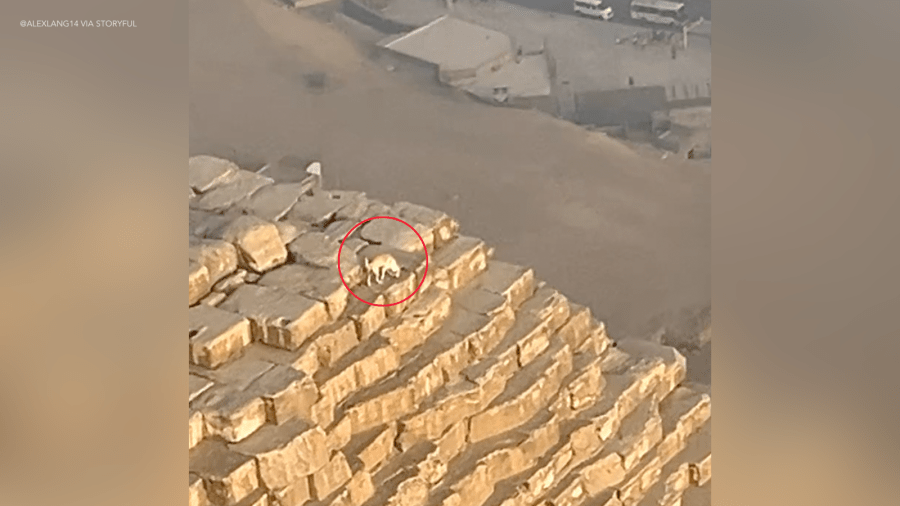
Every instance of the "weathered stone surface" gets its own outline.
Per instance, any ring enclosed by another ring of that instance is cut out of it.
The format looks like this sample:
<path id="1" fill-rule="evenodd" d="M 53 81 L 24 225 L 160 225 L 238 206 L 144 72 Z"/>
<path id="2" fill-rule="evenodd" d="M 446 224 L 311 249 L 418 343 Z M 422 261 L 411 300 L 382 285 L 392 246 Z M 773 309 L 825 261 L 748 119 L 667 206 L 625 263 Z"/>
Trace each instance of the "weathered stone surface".
<path id="1" fill-rule="evenodd" d="M 270 506 L 269 495 L 265 489 L 260 488 L 251 493 L 241 501 L 235 504 L 235 506 Z"/>
<path id="2" fill-rule="evenodd" d="M 238 256 L 237 251 L 233 245 L 225 241 L 205 239 L 195 239 L 191 238 L 189 242 L 189 259 L 207 267 L 209 274 L 211 283 L 215 284 L 221 279 L 235 271 L 238 265 Z"/>
<path id="3" fill-rule="evenodd" d="M 212 285 L 208 268 L 203 265 L 193 261 L 189 261 L 189 306 L 196 304 L 200 300 L 208 293 Z"/>
<path id="4" fill-rule="evenodd" d="M 269 492 L 271 506 L 301 506 L 307 503 L 310 499 L 310 495 L 308 479 L 304 478 L 296 481 L 292 484 L 284 488 L 279 489 Z"/>
<path id="5" fill-rule="evenodd" d="M 273 223 L 254 216 L 247 215 L 237 217 L 227 225 L 217 232 L 218 237 L 234 245 L 239 253 L 239 263 L 243 268 L 258 273 L 262 273 L 287 262 L 288 253 L 281 239 L 278 229 Z"/>
<path id="6" fill-rule="evenodd" d="M 523 302 L 534 294 L 535 286 L 534 273 L 532 269 L 494 260 L 489 260 L 485 271 L 472 282 L 471 288 L 477 288 L 503 296 L 512 309 L 517 310 Z"/>
<path id="7" fill-rule="evenodd" d="M 280 426 L 266 425 L 242 442 L 230 446 L 230 450 L 234 453 L 254 458 L 258 464 L 260 480 L 268 489 L 277 490 L 291 486 L 297 481 L 322 469 L 328 463 L 327 438 L 321 428 L 312 426 L 300 420 L 292 420 Z"/>
<path id="8" fill-rule="evenodd" d="M 330 320 L 325 304 L 278 288 L 247 285 L 243 285 L 236 290 L 220 305 L 221 309 L 236 312 L 249 318 L 251 322 L 251 331 L 254 339 L 267 344 L 289 350 L 295 350 Z"/>
<path id="9" fill-rule="evenodd" d="M 189 473 L 189 506 L 209 506 L 210 504 L 203 482 L 199 475 L 193 473 Z"/>
<path id="10" fill-rule="evenodd" d="M 489 255 L 484 242 L 479 239 L 468 237 L 458 237 L 434 253 L 433 263 L 434 267 L 434 277 L 433 284 L 446 289 L 455 290 L 468 283 L 486 268 Z"/>
<path id="11" fill-rule="evenodd" d="M 391 208 L 398 216 L 411 224 L 425 237 L 422 229 L 428 230 L 427 235 L 434 238 L 430 241 L 426 238 L 426 243 L 429 248 L 439 248 L 457 236 L 460 224 L 444 213 L 409 202 L 398 202 Z"/>
<path id="12" fill-rule="evenodd" d="M 340 197 L 336 198 L 328 192 L 316 192 L 311 195 L 303 195 L 290 211 L 287 216 L 292 219 L 298 219 L 312 224 L 316 226 L 320 226 L 330 222 L 337 215 L 335 214 L 349 202 L 345 199 Z"/>
<path id="13" fill-rule="evenodd" d="M 264 186 L 247 198 L 237 203 L 235 207 L 249 214 L 274 222 L 284 217 L 296 203 L 303 192 L 303 185 L 299 183 L 286 183 Z"/>
<path id="14" fill-rule="evenodd" d="M 197 155 L 189 158 L 188 177 L 189 187 L 199 193 L 206 192 L 215 187 L 227 183 L 233 179 L 240 169 L 236 164 L 228 160 L 207 155 Z"/>
<path id="15" fill-rule="evenodd" d="M 191 362 L 207 368 L 213 369 L 239 356 L 245 346 L 249 345 L 251 341 L 250 326 L 249 320 L 237 314 L 214 307 L 202 304 L 188 309 L 189 323 L 189 337 Z"/>
<path id="16" fill-rule="evenodd" d="M 198 396 L 207 390 L 214 384 L 207 379 L 193 374 L 189 374 L 189 404 Z"/>
<path id="17" fill-rule="evenodd" d="M 266 422 L 266 413 L 265 404 L 262 399 L 247 392 L 231 386 L 217 386 L 204 393 L 195 401 L 197 409 L 203 413 L 207 435 L 220 437 L 228 442 L 237 442 L 249 436 Z"/>
<path id="18" fill-rule="evenodd" d="M 213 290 L 227 295 L 231 293 L 247 281 L 248 273 L 245 269 L 238 269 L 230 275 L 224 277 L 213 286 Z"/>
<path id="19" fill-rule="evenodd" d="M 318 267 L 326 268 L 336 266 L 337 262 L 338 251 L 340 244 L 328 238 L 323 232 L 315 231 L 307 231 L 291 242 L 288 247 L 292 260 L 297 263 L 302 263 Z M 342 268 L 344 267 L 343 262 L 344 258 L 342 258 Z"/>
<path id="20" fill-rule="evenodd" d="M 298 293 L 310 299 L 319 301 L 325 304 L 331 320 L 337 319 L 345 310 L 350 296 L 348 291 L 342 284 L 336 268 L 327 269 L 310 267 L 306 265 L 290 264 L 276 268 L 262 276 L 258 282 L 259 285 L 280 288 L 287 292 Z"/>
<path id="21" fill-rule="evenodd" d="M 366 304 L 355 299 L 349 301 L 345 314 L 353 321 L 356 326 L 358 338 L 362 341 L 369 339 L 386 320 L 386 315 L 384 309 L 381 305 L 385 304 L 383 296 L 375 294 L 370 290 L 364 287 L 358 287 L 353 290 L 358 297 L 375 305 Z"/>
<path id="22" fill-rule="evenodd" d="M 373 496 L 375 492 L 375 486 L 372 480 L 372 476 L 367 471 L 362 471 L 353 475 L 353 476 L 346 486 L 348 495 L 350 500 L 349 503 L 352 506 L 361 506 Z"/>
<path id="23" fill-rule="evenodd" d="M 321 500 L 326 498 L 340 487 L 350 481 L 352 476 L 352 472 L 346 459 L 342 452 L 337 451 L 328 463 L 322 468 L 314 473 L 310 478 L 310 488 L 311 496 L 315 499 Z"/>
<path id="24" fill-rule="evenodd" d="M 207 491 L 211 500 L 217 504 L 233 504 L 242 500 L 259 487 L 257 475 L 256 461 L 249 457 L 229 450 L 223 442 L 209 439 L 202 442 L 189 453 L 189 470 L 201 477 L 205 482 Z"/>
<path id="25" fill-rule="evenodd" d="M 400 317 L 388 322 L 380 331 L 401 355 L 406 353 L 424 342 L 449 316 L 451 305 L 451 301 L 448 291 L 433 287 L 414 298 L 410 306 Z"/>
<path id="26" fill-rule="evenodd" d="M 275 222 L 277 228 L 283 244 L 288 245 L 303 234 L 309 231 L 310 227 L 308 224 L 296 220 L 290 221 L 283 220 Z"/>
<path id="27" fill-rule="evenodd" d="M 357 459 L 361 462 L 364 470 L 369 471 L 373 471 L 379 467 L 394 451 L 393 443 L 397 433 L 396 423 L 392 423 L 373 431 L 374 437 L 367 436 L 362 438 L 359 447 L 352 447 L 348 449 L 348 455 L 355 455 Z"/>
<path id="28" fill-rule="evenodd" d="M 189 408 L 189 449 L 194 448 L 205 436 L 205 420 L 200 412 Z"/>
<path id="29" fill-rule="evenodd" d="M 309 420 L 311 416 L 311 410 L 318 397 L 318 389 L 310 377 L 286 365 L 276 365 L 257 379 L 250 385 L 249 390 L 263 399 L 266 407 L 267 420 L 271 423 L 278 425 L 296 417 L 305 420 Z"/>
<path id="30" fill-rule="evenodd" d="M 228 182 L 214 187 L 197 198 L 191 200 L 191 207 L 201 210 L 215 212 L 220 212 L 228 209 L 238 202 L 248 197 L 265 186 L 273 184 L 272 179 L 247 171 L 239 170 Z"/>
<path id="31" fill-rule="evenodd" d="M 423 243 L 415 231 L 405 224 L 395 220 L 387 218 L 380 218 L 368 222 L 361 226 L 360 236 L 364 239 L 375 244 L 385 245 L 402 251 L 411 252 L 423 251 Z"/>

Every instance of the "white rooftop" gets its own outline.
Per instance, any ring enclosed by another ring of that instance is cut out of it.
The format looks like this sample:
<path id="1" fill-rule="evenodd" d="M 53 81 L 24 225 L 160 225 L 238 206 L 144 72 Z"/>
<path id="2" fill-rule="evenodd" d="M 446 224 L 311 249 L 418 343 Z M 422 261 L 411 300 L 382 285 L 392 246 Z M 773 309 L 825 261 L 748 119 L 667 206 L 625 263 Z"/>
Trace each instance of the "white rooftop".
<path id="1" fill-rule="evenodd" d="M 507 35 L 445 15 L 409 33 L 382 44 L 384 47 L 405 55 L 438 65 L 444 70 L 453 70 L 474 69 L 512 50 L 511 40 Z"/>

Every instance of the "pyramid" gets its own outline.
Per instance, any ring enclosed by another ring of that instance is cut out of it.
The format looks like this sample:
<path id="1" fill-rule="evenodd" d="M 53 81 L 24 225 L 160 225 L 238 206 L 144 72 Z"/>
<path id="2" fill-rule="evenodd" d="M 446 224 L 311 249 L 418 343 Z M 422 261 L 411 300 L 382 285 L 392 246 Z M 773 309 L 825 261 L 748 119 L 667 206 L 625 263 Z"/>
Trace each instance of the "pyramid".
<path id="1" fill-rule="evenodd" d="M 279 182 L 219 158 L 204 156 L 189 159 L 189 505 L 254 506 L 664 506 L 708 504 L 711 475 L 711 394 L 708 387 L 685 382 L 686 360 L 676 349 L 641 340 L 614 340 L 590 311 L 541 281 L 532 269 L 495 259 L 492 247 L 461 232 L 459 223 L 445 213 L 407 202 L 385 205 L 359 192 L 323 190 L 315 183 Z M 400 271 L 368 285 L 362 259 L 384 254 L 395 259 Z"/>

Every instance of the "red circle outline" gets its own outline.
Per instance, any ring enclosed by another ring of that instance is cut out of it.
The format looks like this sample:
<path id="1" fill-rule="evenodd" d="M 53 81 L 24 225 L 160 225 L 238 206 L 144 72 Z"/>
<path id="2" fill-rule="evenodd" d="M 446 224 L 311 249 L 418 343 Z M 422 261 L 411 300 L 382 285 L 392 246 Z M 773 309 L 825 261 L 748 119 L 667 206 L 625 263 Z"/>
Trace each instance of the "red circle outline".
<path id="1" fill-rule="evenodd" d="M 423 238 L 415 228 L 408 223 L 398 218 L 387 216 L 376 216 L 361 221 L 348 231 L 341 243 L 338 253 L 337 264 L 339 276 L 343 285 L 348 291 L 352 295 L 359 301 L 371 306 L 382 307 L 388 307 L 400 304 L 412 298 L 421 288 L 427 275 L 429 263 L 429 257 L 426 245 Z M 422 277 L 415 291 L 403 300 L 389 304 L 377 304 L 366 301 L 361 298 L 354 293 L 347 284 L 343 277 L 340 264 L 341 252 L 345 242 L 353 232 L 360 226 L 365 223 L 377 219 L 390 219 L 402 223 L 412 229 L 422 243 L 425 254 L 425 268 Z"/>

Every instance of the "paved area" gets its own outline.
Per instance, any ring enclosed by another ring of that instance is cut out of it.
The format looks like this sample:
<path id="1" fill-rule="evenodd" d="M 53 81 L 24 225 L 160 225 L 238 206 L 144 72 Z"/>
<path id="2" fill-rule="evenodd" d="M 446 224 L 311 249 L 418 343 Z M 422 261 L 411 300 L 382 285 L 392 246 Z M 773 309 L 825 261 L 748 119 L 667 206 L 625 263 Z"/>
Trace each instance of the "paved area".
<path id="1" fill-rule="evenodd" d="M 477 2 L 461 1 L 452 9 L 455 16 L 508 34 L 516 40 L 528 41 L 545 40 L 547 49 L 556 60 L 558 80 L 568 81 L 573 92 L 616 89 L 628 86 L 630 76 L 636 86 L 664 85 L 669 93 L 679 97 L 685 93 L 692 94 L 697 90 L 704 93 L 711 93 L 711 39 L 703 34 L 690 35 L 687 51 L 678 49 L 675 60 L 671 56 L 671 47 L 667 44 L 650 45 L 642 49 L 629 43 L 616 44 L 616 39 L 629 38 L 636 33 L 645 33 L 646 29 L 627 24 L 610 23 L 572 15 L 556 15 L 524 8 L 500 1 Z M 437 0 L 394 0 L 382 11 L 388 17 L 407 23 L 424 24 L 447 12 Z"/>

